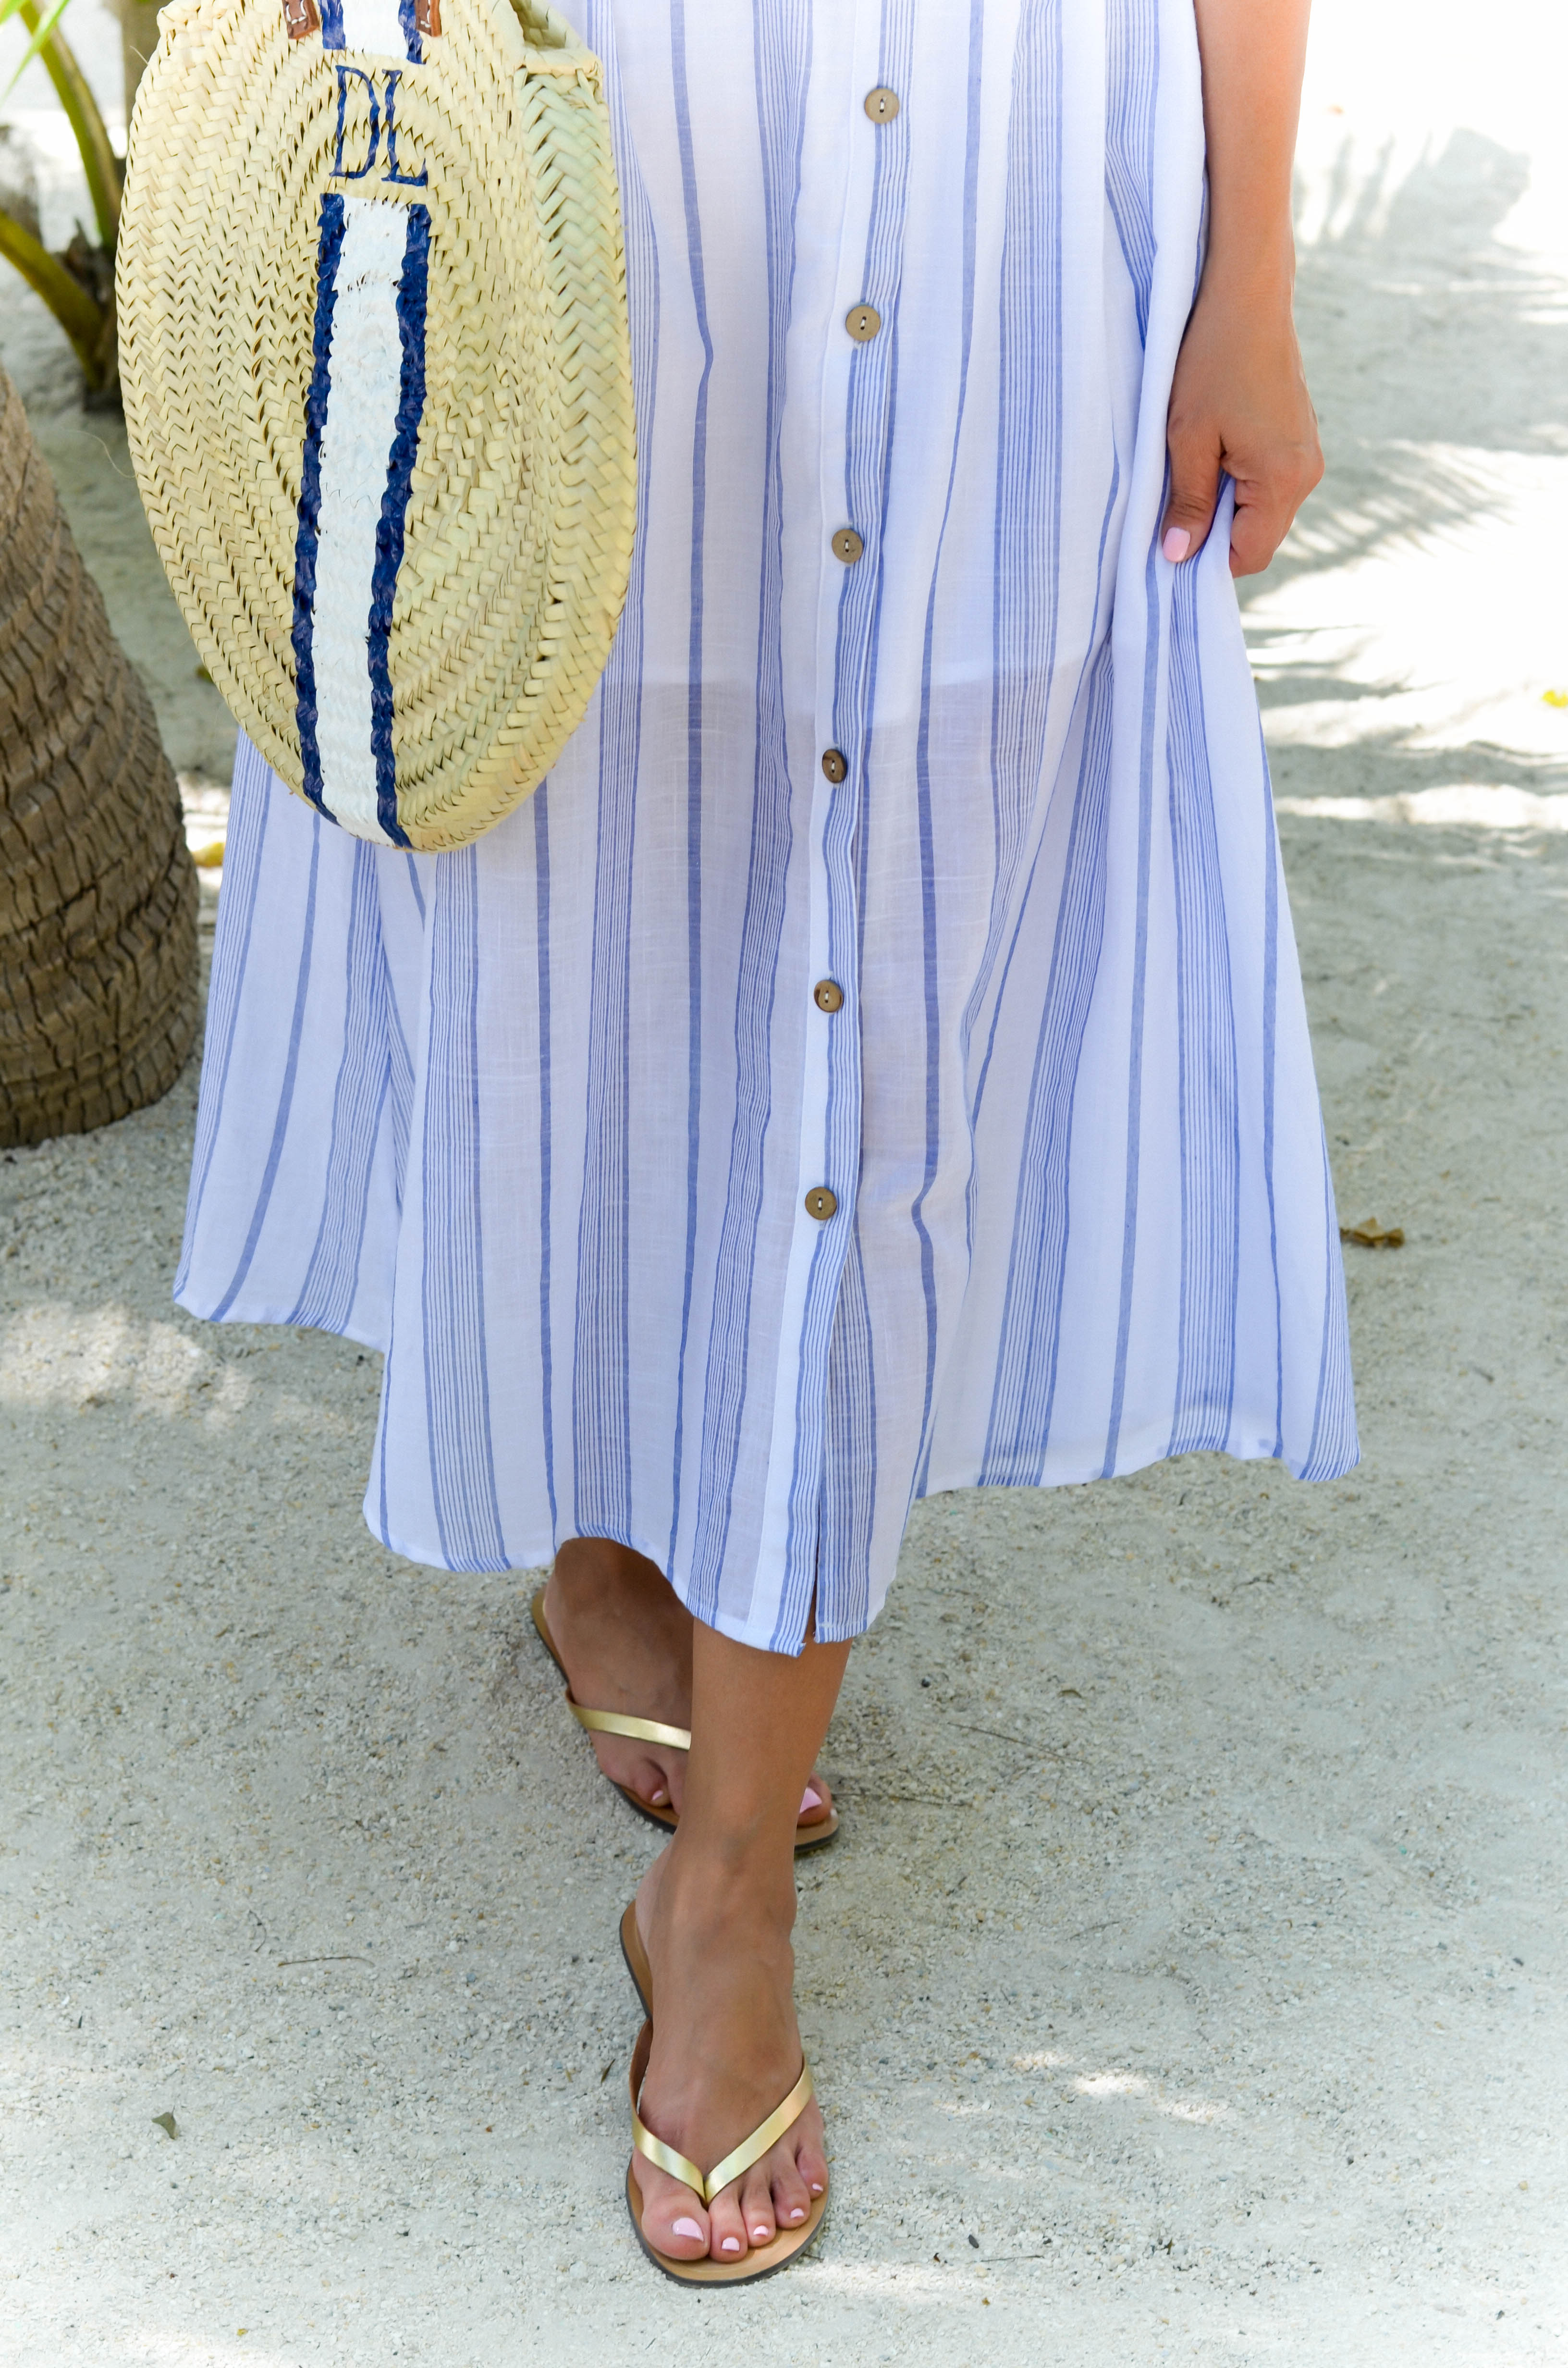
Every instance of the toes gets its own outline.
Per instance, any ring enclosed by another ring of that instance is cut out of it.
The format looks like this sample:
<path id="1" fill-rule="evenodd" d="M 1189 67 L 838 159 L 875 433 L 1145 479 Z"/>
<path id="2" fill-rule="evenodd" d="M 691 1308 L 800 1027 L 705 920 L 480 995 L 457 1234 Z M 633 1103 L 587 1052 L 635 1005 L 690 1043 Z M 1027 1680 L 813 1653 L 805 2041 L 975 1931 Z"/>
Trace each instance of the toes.
<path id="1" fill-rule="evenodd" d="M 767 2161 L 746 2172 L 742 2182 L 741 2213 L 749 2244 L 755 2248 L 769 2244 L 777 2232 Z"/>
<path id="2" fill-rule="evenodd" d="M 713 2200 L 709 2211 L 710 2228 L 709 2252 L 715 2260 L 733 2261 L 743 2257 L 750 2245 L 741 2208 L 742 2184 L 736 2180 Z"/>
<path id="3" fill-rule="evenodd" d="M 780 2145 L 767 2160 L 771 2177 L 771 2194 L 777 2227 L 789 2230 L 801 2225 L 808 2215 L 812 2199 L 793 2155 L 787 2145 Z"/>
<path id="4" fill-rule="evenodd" d="M 672 1785 L 668 1771 L 645 1752 L 631 1747 L 622 1738 L 594 1736 L 593 1740 L 601 1772 L 613 1782 L 627 1789 L 640 1800 L 660 1808 L 672 1801 Z"/>
<path id="5" fill-rule="evenodd" d="M 642 2231 L 656 2249 L 676 2260 L 702 2259 L 710 2249 L 710 2233 L 703 2208 L 692 2191 L 640 2157 L 635 2159 L 633 2171 L 642 2196 Z"/>
<path id="6" fill-rule="evenodd" d="M 822 2142 L 820 2118 L 813 2112 L 810 2118 L 816 2126 L 798 2132 L 793 2151 L 796 2168 L 812 2199 L 825 2192 L 828 2182 L 828 2168 Z"/>
<path id="7" fill-rule="evenodd" d="M 812 1826 L 825 1822 L 832 1813 L 832 1794 L 825 1780 L 814 1770 L 808 1780 L 798 1814 L 798 1822 L 803 1826 Z"/>
<path id="8" fill-rule="evenodd" d="M 594 1732 L 589 1738 L 601 1772 L 612 1782 L 637 1787 L 646 1771 L 646 1760 L 632 1751 L 622 1738 Z"/>

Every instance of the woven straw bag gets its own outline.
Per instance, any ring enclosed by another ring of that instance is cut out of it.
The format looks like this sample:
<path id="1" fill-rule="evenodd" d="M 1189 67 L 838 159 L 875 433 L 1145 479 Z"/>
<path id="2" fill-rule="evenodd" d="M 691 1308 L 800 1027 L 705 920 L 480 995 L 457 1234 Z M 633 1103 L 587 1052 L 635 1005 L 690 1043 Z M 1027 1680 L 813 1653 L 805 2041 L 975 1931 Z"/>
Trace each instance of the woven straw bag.
<path id="1" fill-rule="evenodd" d="M 598 63 L 553 9 L 531 0 L 172 0 L 135 105 L 117 263 L 121 375 L 131 453 L 156 546 L 203 661 L 252 741 L 290 787 L 358 837 L 418 849 L 451 848 L 494 824 L 537 785 L 582 717 L 607 658 L 626 591 L 635 517 L 634 424 L 618 191 Z"/>

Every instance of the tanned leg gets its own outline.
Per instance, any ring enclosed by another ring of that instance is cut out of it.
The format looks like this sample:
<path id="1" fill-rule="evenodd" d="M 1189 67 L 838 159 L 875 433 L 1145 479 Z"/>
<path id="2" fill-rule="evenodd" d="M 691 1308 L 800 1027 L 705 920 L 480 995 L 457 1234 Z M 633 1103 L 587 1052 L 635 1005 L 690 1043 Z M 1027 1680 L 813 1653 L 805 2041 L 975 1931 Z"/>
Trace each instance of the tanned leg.
<path id="1" fill-rule="evenodd" d="M 704 2166 L 719 2160 L 777 2108 L 801 2073 L 801 2050 L 792 1996 L 793 1849 L 797 1807 L 841 1685 L 849 1646 L 810 1643 L 796 1658 L 742 1645 L 698 1622 L 693 1633 L 692 1743 L 679 1830 L 639 1891 L 638 1918 L 653 1967 L 656 2017 L 642 2111 L 649 2130 Z M 821 2117 L 814 2102 L 766 2158 L 704 2208 L 691 2190 L 636 2155 L 645 2235 L 673 2258 L 733 2260 L 802 2220 L 828 2180 Z"/>

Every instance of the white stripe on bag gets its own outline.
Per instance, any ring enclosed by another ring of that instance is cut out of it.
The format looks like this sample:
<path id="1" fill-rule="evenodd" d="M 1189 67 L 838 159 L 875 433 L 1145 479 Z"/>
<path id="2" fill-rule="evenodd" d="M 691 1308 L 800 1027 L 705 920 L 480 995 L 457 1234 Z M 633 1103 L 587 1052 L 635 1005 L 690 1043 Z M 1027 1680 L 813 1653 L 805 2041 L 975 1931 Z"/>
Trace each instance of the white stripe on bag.
<path id="1" fill-rule="evenodd" d="M 327 809 L 357 834 L 392 844 L 378 822 L 376 765 L 371 738 L 371 686 L 368 644 L 377 535 L 398 415 L 402 358 L 397 301 L 408 226 L 407 210 L 387 201 L 347 196 L 332 336 L 334 366 L 322 446 L 313 636 L 322 794 Z"/>

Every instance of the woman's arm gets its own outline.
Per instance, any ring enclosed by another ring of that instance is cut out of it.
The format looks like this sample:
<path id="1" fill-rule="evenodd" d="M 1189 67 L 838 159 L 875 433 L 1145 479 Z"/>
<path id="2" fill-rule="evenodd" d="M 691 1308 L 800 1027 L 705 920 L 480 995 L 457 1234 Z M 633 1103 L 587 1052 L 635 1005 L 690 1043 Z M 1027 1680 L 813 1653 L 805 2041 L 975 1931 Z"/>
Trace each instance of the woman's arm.
<path id="1" fill-rule="evenodd" d="M 1169 413 L 1171 492 L 1164 529 L 1165 555 L 1175 561 L 1196 554 L 1211 527 L 1221 472 L 1234 481 L 1236 502 L 1231 545 L 1231 571 L 1239 576 L 1264 569 L 1324 470 L 1316 421 L 1305 381 L 1292 316 L 1294 255 L 1290 208 L 1291 175 L 1311 0 L 1195 0 L 1202 66 L 1210 195 L 1209 247 L 1202 280 L 1176 364 Z"/>

